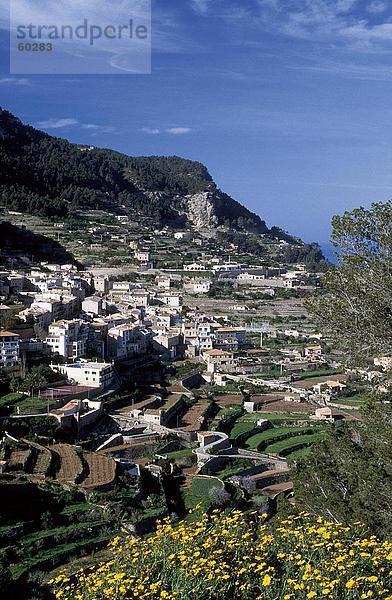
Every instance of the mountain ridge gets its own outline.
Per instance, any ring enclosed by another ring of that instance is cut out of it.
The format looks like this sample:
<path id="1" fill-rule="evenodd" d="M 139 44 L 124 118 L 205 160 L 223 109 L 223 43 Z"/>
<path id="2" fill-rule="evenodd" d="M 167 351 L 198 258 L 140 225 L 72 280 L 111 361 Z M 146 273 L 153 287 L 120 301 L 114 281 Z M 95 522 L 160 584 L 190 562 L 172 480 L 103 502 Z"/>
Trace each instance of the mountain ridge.
<path id="1" fill-rule="evenodd" d="M 113 150 L 72 143 L 64 139 L 55 137 L 23 123 L 11 113 L 0 107 L 0 201 L 5 208 L 46 216 L 64 216 L 71 215 L 78 210 L 101 209 L 120 214 L 135 214 L 135 211 L 155 219 L 158 225 L 169 224 L 174 227 L 191 226 L 202 228 L 228 228 L 256 233 L 298 243 L 298 239 L 287 234 L 277 227 L 268 228 L 264 220 L 218 188 L 206 167 L 202 163 L 176 156 L 130 156 Z"/>

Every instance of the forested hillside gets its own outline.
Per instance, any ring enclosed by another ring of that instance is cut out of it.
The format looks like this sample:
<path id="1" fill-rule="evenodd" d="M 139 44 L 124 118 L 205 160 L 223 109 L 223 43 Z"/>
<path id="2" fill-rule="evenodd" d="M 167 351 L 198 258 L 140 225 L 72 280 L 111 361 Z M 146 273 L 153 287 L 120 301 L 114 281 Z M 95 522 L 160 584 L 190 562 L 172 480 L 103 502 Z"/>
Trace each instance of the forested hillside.
<path id="1" fill-rule="evenodd" d="M 58 242 L 42 235 L 36 234 L 30 231 L 4 221 L 0 223 L 0 259 L 2 263 L 12 261 L 13 266 L 25 260 L 57 262 L 59 264 L 78 264 L 72 255 Z"/>
<path id="2" fill-rule="evenodd" d="M 130 157 L 111 150 L 80 146 L 52 136 L 25 125 L 9 112 L 0 109 L 0 202 L 6 208 L 44 216 L 68 216 L 80 209 L 102 209 L 120 213 L 137 213 L 155 218 L 157 225 L 165 223 L 181 225 L 191 221 L 199 225 L 215 227 L 221 225 L 263 233 L 270 233 L 264 221 L 217 188 L 205 166 L 197 162 L 177 157 Z M 274 235 L 282 233 L 276 228 Z"/>

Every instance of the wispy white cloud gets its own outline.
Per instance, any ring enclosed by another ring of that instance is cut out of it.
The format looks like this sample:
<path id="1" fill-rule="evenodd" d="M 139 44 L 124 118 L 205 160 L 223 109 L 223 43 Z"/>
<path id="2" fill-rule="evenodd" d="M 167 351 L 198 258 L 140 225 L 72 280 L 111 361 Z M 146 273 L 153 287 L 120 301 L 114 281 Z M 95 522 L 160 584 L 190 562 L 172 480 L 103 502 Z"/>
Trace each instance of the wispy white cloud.
<path id="1" fill-rule="evenodd" d="M 213 0 L 191 0 L 191 6 L 196 13 L 200 15 L 203 15 L 207 13 L 212 1 Z"/>
<path id="2" fill-rule="evenodd" d="M 367 10 L 369 13 L 377 15 L 386 12 L 388 6 L 386 2 L 379 0 L 375 0 L 367 6 Z"/>
<path id="3" fill-rule="evenodd" d="M 162 128 L 145 126 L 145 127 L 140 128 L 140 132 L 150 135 L 158 135 L 163 134 L 178 135 L 182 135 L 190 133 L 192 131 L 190 127 L 176 127 Z"/>
<path id="4" fill-rule="evenodd" d="M 85 129 L 95 133 L 115 133 L 116 129 L 114 127 L 110 126 L 94 124 L 93 123 L 89 123 L 87 124 L 81 124 L 82 129 Z"/>
<path id="5" fill-rule="evenodd" d="M 325 60 L 320 58 L 312 64 L 291 65 L 286 68 L 293 71 L 316 72 L 328 74 L 335 76 L 342 76 L 345 78 L 367 81 L 392 81 L 392 69 L 386 65 L 353 63 L 336 60 Z"/>
<path id="6" fill-rule="evenodd" d="M 0 10 L 0 29 L 9 29 L 12 43 L 17 41 L 16 30 L 21 27 L 26 39 L 38 39 L 44 42 L 48 41 L 48 35 L 56 36 L 49 39 L 56 39 L 56 62 L 51 58 L 49 67 L 53 64 L 53 71 L 47 68 L 45 60 L 35 61 L 37 73 L 75 74 L 94 73 L 116 73 L 125 71 L 131 73 L 150 73 L 149 65 L 151 38 L 149 0 L 120 0 L 108 12 L 108 4 L 106 0 L 33 0 L 15 0 L 11 2 L 10 19 L 4 17 Z M 131 31 L 130 20 L 135 26 L 141 24 L 146 28 L 146 36 L 140 37 Z M 126 59 L 117 64 L 113 57 L 124 55 Z M 110 27 L 108 35 L 104 32 Z M 26 72 L 33 72 L 32 67 Z M 15 73 L 24 71 L 14 70 Z"/>
<path id="7" fill-rule="evenodd" d="M 151 135 L 159 135 L 161 132 L 162 131 L 158 128 L 148 127 L 143 127 L 139 130 L 142 132 Z"/>
<path id="8" fill-rule="evenodd" d="M 74 127 L 78 127 L 84 130 L 89 131 L 92 135 L 103 134 L 116 133 L 116 128 L 111 126 L 95 124 L 93 123 L 81 123 L 78 119 L 74 118 L 50 118 L 50 119 L 42 121 L 36 123 L 35 126 L 40 129 L 49 130 L 64 129 Z"/>
<path id="9" fill-rule="evenodd" d="M 187 134 L 191 132 L 191 128 L 187 127 L 171 127 L 166 130 L 167 133 L 174 135 L 180 135 Z"/>
<path id="10" fill-rule="evenodd" d="M 64 118 L 54 119 L 52 118 L 47 120 L 41 121 L 36 123 L 36 127 L 47 130 L 56 129 L 60 129 L 75 126 L 79 123 L 77 119 L 71 118 Z"/>
<path id="11" fill-rule="evenodd" d="M 20 86 L 26 86 L 30 85 L 30 80 L 27 78 L 7 77 L 0 79 L 0 83 L 1 85 Z"/>
<path id="12" fill-rule="evenodd" d="M 364 42 L 364 43 L 379 42 L 392 42 L 392 23 L 385 23 L 378 25 L 371 26 L 365 21 L 361 21 L 350 27 L 348 27 L 341 32 L 347 38 Z"/>
<path id="13" fill-rule="evenodd" d="M 387 13 L 390 4 L 383 0 L 308 0 L 250 0 L 245 4 L 240 4 L 231 0 L 216 0 L 203 10 L 204 2 L 200 0 L 202 9 L 197 12 L 208 16 L 214 7 L 213 15 L 231 22 L 236 21 L 255 31 L 259 29 L 269 32 L 304 40 L 331 43 L 355 49 L 368 49 L 375 46 L 381 47 L 392 40 L 392 22 L 391 15 Z"/>

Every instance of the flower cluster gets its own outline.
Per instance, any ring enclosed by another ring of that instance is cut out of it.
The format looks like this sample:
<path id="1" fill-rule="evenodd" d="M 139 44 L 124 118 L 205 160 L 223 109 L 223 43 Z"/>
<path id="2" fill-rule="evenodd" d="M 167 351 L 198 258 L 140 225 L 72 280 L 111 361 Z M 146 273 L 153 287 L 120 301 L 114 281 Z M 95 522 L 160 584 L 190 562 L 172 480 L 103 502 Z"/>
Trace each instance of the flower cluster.
<path id="1" fill-rule="evenodd" d="M 142 599 L 190 600 L 231 598 L 240 600 L 357 599 L 392 600 L 392 541 L 379 542 L 375 537 L 365 537 L 361 524 L 357 523 L 350 528 L 304 514 L 270 522 L 255 514 L 245 515 L 238 511 L 228 514 L 216 511 L 211 515 L 205 515 L 197 521 L 173 524 L 168 520 L 162 521 L 154 535 L 145 539 L 131 538 L 117 538 L 111 543 L 113 559 L 93 569 L 78 572 L 73 578 L 60 575 L 50 582 L 59 600 Z"/>

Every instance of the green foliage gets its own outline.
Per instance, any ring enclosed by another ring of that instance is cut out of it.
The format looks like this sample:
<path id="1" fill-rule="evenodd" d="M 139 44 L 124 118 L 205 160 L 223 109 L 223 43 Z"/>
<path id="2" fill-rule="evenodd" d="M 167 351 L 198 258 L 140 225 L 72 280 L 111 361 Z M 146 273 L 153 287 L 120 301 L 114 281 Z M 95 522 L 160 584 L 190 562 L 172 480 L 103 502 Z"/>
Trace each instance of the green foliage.
<path id="1" fill-rule="evenodd" d="M 373 204 L 369 211 L 362 208 L 334 217 L 332 241 L 339 250 L 339 265 L 327 273 L 324 280 L 325 293 L 308 304 L 321 330 L 343 350 L 348 362 L 355 364 L 369 364 L 374 356 L 392 353 L 392 312 L 391 307 L 392 285 L 392 202 Z M 391 505 L 392 487 L 392 410 L 387 397 L 387 403 L 382 403 L 380 399 L 371 401 L 365 406 L 363 420 L 340 424 L 330 428 L 328 434 L 312 448 L 307 457 L 298 460 L 293 475 L 298 506 L 345 523 L 358 520 L 363 521 L 371 531 L 386 537 L 392 533 Z"/>
<path id="2" fill-rule="evenodd" d="M 0 252 L 5 255 L 12 256 L 23 256 L 32 257 L 36 261 L 43 261 L 47 260 L 61 264 L 77 264 L 72 255 L 58 242 L 44 236 L 13 225 L 4 221 L 0 223 Z M 10 208 L 14 209 L 18 208 L 18 204 L 7 203 L 3 198 L 3 203 Z M 35 214 L 41 214 L 32 207 L 29 209 L 22 209 Z M 9 327 L 10 323 L 3 322 L 3 325 Z M 0 181 L 1 179 L 1 157 L 0 159 Z M 12 316 L 7 318 L 12 320 Z M 1 192 L 0 194 L 0 203 L 1 201 Z"/>
<path id="3" fill-rule="evenodd" d="M 330 265 L 324 258 L 320 247 L 316 242 L 311 244 L 305 244 L 301 246 L 293 246 L 291 245 L 287 246 L 283 254 L 285 263 L 304 263 L 310 272 L 319 271 L 325 271 Z"/>
<path id="4" fill-rule="evenodd" d="M 35 388 L 39 388 L 44 386 L 59 379 L 59 375 L 55 373 L 48 365 L 41 364 L 31 368 L 24 377 L 16 378 L 12 379 L 12 386 L 13 390 L 27 391 L 31 393 Z"/>
<path id="5" fill-rule="evenodd" d="M 293 473 L 297 507 L 345 523 L 362 521 L 374 532 L 381 536 L 389 536 L 392 532 L 392 516 L 390 500 L 392 496 L 392 462 L 392 410 L 390 404 L 383 404 L 372 401 L 366 408 L 363 422 L 359 421 L 341 424 L 336 427 L 330 427 L 323 439 L 313 446 L 307 458 L 298 461 Z"/>
<path id="6" fill-rule="evenodd" d="M 168 519 L 161 524 L 155 534 L 143 540 L 134 538 L 117 538 L 111 543 L 111 559 L 100 567 L 77 573 L 75 577 L 57 576 L 49 582 L 59 598 L 66 600 L 137 599 L 164 600 L 256 600 L 319 600 L 323 598 L 355 600 L 390 598 L 391 590 L 390 557 L 392 543 L 383 543 L 375 538 L 367 538 L 359 525 L 349 528 L 305 515 L 281 519 L 269 523 L 254 513 L 248 518 L 237 510 L 228 515 L 218 509 L 188 522 L 175 525 Z M 223 492 L 218 492 L 219 500 L 225 500 Z"/>
<path id="7" fill-rule="evenodd" d="M 354 362 L 365 363 L 374 356 L 392 352 L 392 310 L 391 306 L 392 286 L 392 202 L 373 204 L 369 211 L 362 208 L 334 217 L 332 241 L 339 250 L 339 265 L 327 273 L 324 280 L 324 288 L 327 293 L 319 296 L 309 303 L 309 307 L 320 328 L 344 351 L 347 358 Z"/>
<path id="8" fill-rule="evenodd" d="M 256 215 L 225 194 L 218 190 L 207 170 L 202 164 L 175 156 L 130 157 L 107 149 L 85 148 L 25 126 L 12 114 L 0 109 L 0 128 L 5 134 L 0 150 L 0 203 L 9 209 L 53 217 L 71 218 L 79 210 L 107 210 L 152 218 L 157 225 L 169 222 L 183 226 L 185 219 L 178 216 L 183 208 L 183 196 L 209 191 L 214 194 L 214 211 L 219 224 L 226 224 L 239 229 L 252 229 L 261 233 L 268 230 L 264 222 Z"/>

